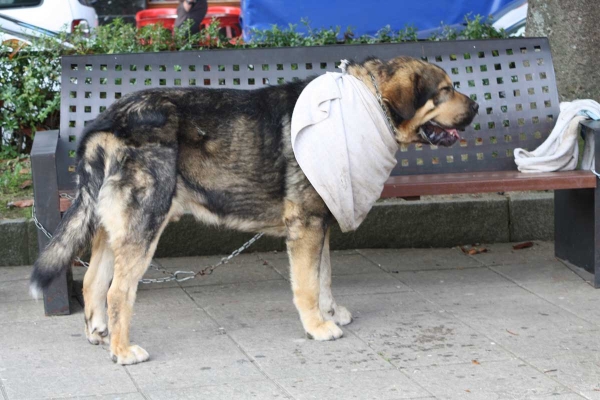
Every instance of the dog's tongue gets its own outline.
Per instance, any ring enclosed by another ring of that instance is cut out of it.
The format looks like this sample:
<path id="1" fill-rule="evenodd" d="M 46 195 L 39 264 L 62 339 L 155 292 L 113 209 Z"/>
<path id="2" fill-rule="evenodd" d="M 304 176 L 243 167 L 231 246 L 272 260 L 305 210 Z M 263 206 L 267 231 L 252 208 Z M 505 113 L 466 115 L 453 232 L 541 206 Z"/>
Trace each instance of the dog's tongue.
<path id="1" fill-rule="evenodd" d="M 446 133 L 457 138 L 460 137 L 457 129 L 446 129 L 441 127 L 437 125 L 429 124 L 433 129 L 435 133 L 440 134 L 445 132 Z"/>
<path id="2" fill-rule="evenodd" d="M 457 129 L 447 129 L 446 132 L 453 136 L 458 137 L 459 137 L 459 135 Z"/>

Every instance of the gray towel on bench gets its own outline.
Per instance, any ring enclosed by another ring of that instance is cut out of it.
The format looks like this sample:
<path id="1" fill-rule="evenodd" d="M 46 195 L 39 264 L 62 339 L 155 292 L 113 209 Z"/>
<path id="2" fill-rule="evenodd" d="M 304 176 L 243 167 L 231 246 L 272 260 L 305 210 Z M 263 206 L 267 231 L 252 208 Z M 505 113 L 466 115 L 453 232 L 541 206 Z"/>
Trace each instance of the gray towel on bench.
<path id="1" fill-rule="evenodd" d="M 515 161 L 520 172 L 544 172 L 574 170 L 577 166 L 579 154 L 578 140 L 579 134 L 579 123 L 587 117 L 582 115 L 585 111 L 590 114 L 600 115 L 600 104 L 592 100 L 576 100 L 572 102 L 564 102 L 560 104 L 560 114 L 553 130 L 547 139 L 536 150 L 528 151 L 517 147 L 514 152 Z M 585 138 L 585 146 L 582 161 L 581 169 L 588 170 L 595 168 L 593 155 L 594 141 L 593 134 Z"/>

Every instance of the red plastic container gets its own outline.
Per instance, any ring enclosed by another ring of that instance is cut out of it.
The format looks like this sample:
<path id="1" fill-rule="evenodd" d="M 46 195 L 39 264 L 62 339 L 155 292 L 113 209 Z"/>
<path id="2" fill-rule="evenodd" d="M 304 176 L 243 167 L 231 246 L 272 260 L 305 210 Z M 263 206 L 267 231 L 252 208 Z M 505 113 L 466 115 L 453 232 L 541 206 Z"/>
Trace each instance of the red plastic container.
<path id="1" fill-rule="evenodd" d="M 218 6 L 209 6 L 206 15 L 201 24 L 201 29 L 208 25 L 214 17 L 218 20 L 220 29 L 224 29 L 228 38 L 232 38 L 241 36 L 241 32 L 240 17 L 241 11 L 239 7 Z M 177 15 L 177 8 L 155 8 L 140 11 L 136 15 L 136 26 L 138 29 L 144 26 L 158 23 L 163 25 L 166 28 L 172 31 L 174 29 L 174 25 Z"/>
<path id="2" fill-rule="evenodd" d="M 209 6 L 207 13 L 201 24 L 201 29 L 205 26 L 211 23 L 212 19 L 215 18 L 218 20 L 220 29 L 224 29 L 228 38 L 240 37 L 242 33 L 241 29 L 240 18 L 241 11 L 239 7 L 219 6 Z"/>
<path id="3" fill-rule="evenodd" d="M 139 11 L 136 15 L 136 26 L 138 29 L 144 26 L 154 24 L 162 24 L 166 28 L 172 31 L 174 29 L 174 25 L 177 15 L 177 8 L 155 8 Z"/>

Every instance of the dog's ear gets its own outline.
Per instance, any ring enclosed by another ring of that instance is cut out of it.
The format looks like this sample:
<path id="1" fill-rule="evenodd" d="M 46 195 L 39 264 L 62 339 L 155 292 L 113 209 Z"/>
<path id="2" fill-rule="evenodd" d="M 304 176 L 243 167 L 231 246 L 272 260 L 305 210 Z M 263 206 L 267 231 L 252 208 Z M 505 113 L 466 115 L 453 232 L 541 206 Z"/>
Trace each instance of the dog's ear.
<path id="1" fill-rule="evenodd" d="M 385 78 L 383 84 L 383 96 L 394 118 L 396 123 L 411 119 L 415 116 L 416 112 L 421 108 L 431 99 L 435 97 L 440 76 L 441 69 L 437 69 L 427 64 L 411 58 L 405 57 L 397 57 L 386 64 L 381 70 L 381 76 Z"/>
<path id="2" fill-rule="evenodd" d="M 396 119 L 408 120 L 413 118 L 417 111 L 436 95 L 437 91 L 435 80 L 425 72 L 421 71 L 416 71 L 411 76 L 409 86 L 395 92 L 393 96 L 389 100 L 389 104 L 395 115 Z M 404 86 L 400 85 L 401 89 Z"/>
<path id="3" fill-rule="evenodd" d="M 434 79 L 426 74 L 423 74 L 419 72 L 415 72 L 413 76 L 413 82 L 414 94 L 413 96 L 414 102 L 413 106 L 414 110 L 417 110 L 424 106 L 427 102 L 435 96 L 437 92 L 437 85 L 435 85 L 435 79 Z"/>
<path id="4" fill-rule="evenodd" d="M 396 123 L 400 123 L 405 120 L 413 118 L 416 112 L 416 103 L 414 96 L 417 92 L 414 80 L 412 78 L 406 79 L 407 78 L 401 79 L 395 77 L 395 82 L 387 92 L 383 93 L 384 100 L 387 104 Z"/>

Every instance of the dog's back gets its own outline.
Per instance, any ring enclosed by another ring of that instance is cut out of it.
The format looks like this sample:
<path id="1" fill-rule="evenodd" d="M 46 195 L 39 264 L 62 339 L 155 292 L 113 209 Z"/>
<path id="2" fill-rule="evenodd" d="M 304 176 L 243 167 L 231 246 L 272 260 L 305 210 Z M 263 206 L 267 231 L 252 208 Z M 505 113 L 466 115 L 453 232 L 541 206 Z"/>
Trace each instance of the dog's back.
<path id="1" fill-rule="evenodd" d="M 295 162 L 289 138 L 289 125 L 295 102 L 308 81 L 249 91 L 193 88 L 183 89 L 152 89 L 133 93 L 118 100 L 86 127 L 78 153 L 77 171 L 78 189 L 76 198 L 58 228 L 55 236 L 36 264 L 32 280 L 32 292 L 36 293 L 47 286 L 94 235 L 100 224 L 119 225 L 118 218 L 126 218 L 130 235 L 138 242 L 151 243 L 172 215 L 190 211 L 203 220 L 243 230 L 253 231 L 262 228 L 279 234 L 282 230 L 283 201 L 292 184 L 292 190 L 309 187 L 308 183 Z"/>

